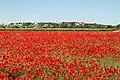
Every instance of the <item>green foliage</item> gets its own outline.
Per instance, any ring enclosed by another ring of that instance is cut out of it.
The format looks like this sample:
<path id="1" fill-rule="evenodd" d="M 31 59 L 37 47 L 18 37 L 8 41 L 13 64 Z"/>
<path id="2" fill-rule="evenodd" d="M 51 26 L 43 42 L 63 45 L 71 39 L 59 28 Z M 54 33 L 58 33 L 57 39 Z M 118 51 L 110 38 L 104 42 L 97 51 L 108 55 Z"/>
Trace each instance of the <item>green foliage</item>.
<path id="1" fill-rule="evenodd" d="M 119 25 L 118 23 L 117 28 L 120 28 L 120 24 Z"/>
<path id="2" fill-rule="evenodd" d="M 25 70 L 21 71 L 23 72 L 17 72 L 16 75 L 17 78 L 24 77 L 25 77 L 25 75 L 27 71 Z"/>
<path id="3" fill-rule="evenodd" d="M 120 63 L 114 60 L 113 58 L 109 57 L 105 57 L 104 59 L 100 59 L 99 58 L 101 67 L 108 66 L 108 67 L 111 66 L 115 67 L 120 69 Z"/>
<path id="4" fill-rule="evenodd" d="M 118 26 L 106 25 L 93 23 L 89 23 L 79 22 L 60 22 L 62 23 L 58 22 L 60 23 L 48 22 L 41 22 L 37 23 L 27 22 L 20 23 L 22 22 L 18 23 L 11 23 L 7 25 L 3 24 L 0 24 L 0 28 L 120 28 L 120 24 L 116 25 Z"/>

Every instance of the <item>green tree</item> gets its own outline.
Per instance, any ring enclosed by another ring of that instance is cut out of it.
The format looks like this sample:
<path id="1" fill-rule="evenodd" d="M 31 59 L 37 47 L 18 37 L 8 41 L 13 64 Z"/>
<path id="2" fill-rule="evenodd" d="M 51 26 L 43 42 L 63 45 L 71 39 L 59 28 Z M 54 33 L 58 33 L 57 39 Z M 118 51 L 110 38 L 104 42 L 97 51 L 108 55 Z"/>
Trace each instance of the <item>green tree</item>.
<path id="1" fill-rule="evenodd" d="M 120 28 L 120 24 L 119 25 L 118 23 L 117 28 Z"/>
<path id="2" fill-rule="evenodd" d="M 23 22 L 23 26 L 27 27 L 27 28 L 33 23 L 29 22 L 25 22 L 24 24 Z"/>

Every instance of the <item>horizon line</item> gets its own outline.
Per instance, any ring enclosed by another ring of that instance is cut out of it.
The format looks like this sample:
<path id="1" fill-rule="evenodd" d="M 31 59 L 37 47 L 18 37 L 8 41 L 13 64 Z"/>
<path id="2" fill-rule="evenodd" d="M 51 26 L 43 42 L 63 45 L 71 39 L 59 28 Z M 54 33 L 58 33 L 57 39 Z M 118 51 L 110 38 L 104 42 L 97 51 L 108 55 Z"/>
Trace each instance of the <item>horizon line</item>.
<path id="1" fill-rule="evenodd" d="M 41 20 L 37 21 L 39 20 L 35 21 L 30 21 L 32 20 L 28 21 L 30 20 L 25 20 L 21 21 L 17 21 L 5 22 L 0 22 L 0 24 L 4 24 L 17 23 L 30 22 L 34 23 L 43 22 L 50 22 L 54 23 L 67 22 L 80 22 L 93 24 L 91 23 L 95 24 L 94 23 L 96 24 L 109 25 L 115 26 L 119 24 L 118 22 L 118 24 L 114 24 L 102 23 L 89 21 L 76 20 Z"/>

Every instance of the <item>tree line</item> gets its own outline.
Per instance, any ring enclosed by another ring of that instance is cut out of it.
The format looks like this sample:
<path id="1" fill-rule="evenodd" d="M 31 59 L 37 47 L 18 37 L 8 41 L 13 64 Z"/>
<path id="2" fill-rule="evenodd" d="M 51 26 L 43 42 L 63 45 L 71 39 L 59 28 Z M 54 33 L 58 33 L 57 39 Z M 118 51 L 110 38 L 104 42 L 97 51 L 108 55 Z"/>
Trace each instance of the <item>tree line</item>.
<path id="1" fill-rule="evenodd" d="M 56 22 L 35 22 L 37 23 L 29 22 L 23 22 L 21 23 L 20 21 L 19 23 L 15 23 L 5 24 L 0 24 L 0 28 L 120 28 L 120 24 L 119 24 L 115 26 L 111 25 L 107 25 L 101 24 L 91 23 L 77 22 L 62 22 L 56 23 L 58 22 L 54 23 Z"/>

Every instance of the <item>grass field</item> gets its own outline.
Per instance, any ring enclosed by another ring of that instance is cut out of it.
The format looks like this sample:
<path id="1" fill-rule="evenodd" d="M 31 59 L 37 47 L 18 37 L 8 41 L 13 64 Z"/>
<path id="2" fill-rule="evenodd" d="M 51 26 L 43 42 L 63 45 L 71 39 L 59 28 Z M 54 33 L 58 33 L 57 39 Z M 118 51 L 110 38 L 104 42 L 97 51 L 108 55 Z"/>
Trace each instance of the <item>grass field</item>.
<path id="1" fill-rule="evenodd" d="M 120 30 L 118 28 L 0 28 L 0 31 L 111 31 Z"/>

